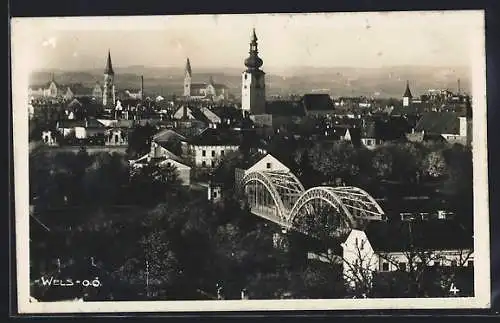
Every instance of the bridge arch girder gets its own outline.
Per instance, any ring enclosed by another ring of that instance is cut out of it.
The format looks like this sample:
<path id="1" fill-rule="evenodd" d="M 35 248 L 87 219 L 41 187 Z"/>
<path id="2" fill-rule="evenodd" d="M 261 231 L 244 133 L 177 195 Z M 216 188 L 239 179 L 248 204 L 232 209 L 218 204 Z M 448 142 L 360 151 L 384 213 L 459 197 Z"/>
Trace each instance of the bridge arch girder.
<path id="1" fill-rule="evenodd" d="M 355 213 L 354 217 L 367 220 L 381 220 L 385 214 L 383 210 L 376 200 L 368 193 L 362 189 L 357 187 L 348 186 L 344 187 L 331 187 L 332 191 L 340 198 L 342 202 L 351 213 Z"/>
<path id="2" fill-rule="evenodd" d="M 262 171 L 256 171 L 246 174 L 243 178 L 243 187 L 247 187 L 250 183 L 255 182 L 262 184 L 271 196 L 277 208 L 278 216 L 280 220 L 286 222 L 288 218 L 286 212 L 287 209 L 277 188 L 278 185 L 282 185 L 283 184 L 276 180 L 276 176 L 272 176 L 266 172 Z M 297 179 L 298 184 L 299 183 Z"/>
<path id="3" fill-rule="evenodd" d="M 311 188 L 304 193 L 297 201 L 291 211 L 289 217 L 289 222 L 294 223 L 303 208 L 308 206 L 310 202 L 316 200 L 320 200 L 324 201 L 328 204 L 336 209 L 340 215 L 345 217 L 345 220 L 352 224 L 353 219 L 352 215 L 349 211 L 343 204 L 341 199 L 333 192 L 331 187 L 325 187 L 315 187 Z"/>

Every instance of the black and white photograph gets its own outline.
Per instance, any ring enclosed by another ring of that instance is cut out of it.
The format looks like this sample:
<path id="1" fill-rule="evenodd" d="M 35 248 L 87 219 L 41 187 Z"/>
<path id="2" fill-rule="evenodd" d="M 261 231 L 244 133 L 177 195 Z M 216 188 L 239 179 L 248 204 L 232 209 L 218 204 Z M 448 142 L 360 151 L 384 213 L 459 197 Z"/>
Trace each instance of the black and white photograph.
<path id="1" fill-rule="evenodd" d="M 332 13 L 20 18 L 12 18 L 12 73 L 17 289 L 17 302 L 21 313 L 230 311 L 283 310 L 486 308 L 490 302 L 489 226 L 486 127 L 486 82 L 483 11 L 373 12 Z"/>

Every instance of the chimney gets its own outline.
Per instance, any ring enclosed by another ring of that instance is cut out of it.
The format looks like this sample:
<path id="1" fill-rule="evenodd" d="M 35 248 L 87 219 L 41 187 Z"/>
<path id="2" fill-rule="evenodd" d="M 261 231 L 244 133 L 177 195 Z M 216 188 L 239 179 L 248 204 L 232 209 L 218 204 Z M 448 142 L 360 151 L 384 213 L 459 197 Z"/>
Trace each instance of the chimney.
<path id="1" fill-rule="evenodd" d="M 144 79 L 142 75 L 141 76 L 141 100 L 143 99 L 144 95 Z"/>
<path id="2" fill-rule="evenodd" d="M 458 94 L 462 93 L 461 92 L 460 77 L 457 81 L 458 89 Z"/>

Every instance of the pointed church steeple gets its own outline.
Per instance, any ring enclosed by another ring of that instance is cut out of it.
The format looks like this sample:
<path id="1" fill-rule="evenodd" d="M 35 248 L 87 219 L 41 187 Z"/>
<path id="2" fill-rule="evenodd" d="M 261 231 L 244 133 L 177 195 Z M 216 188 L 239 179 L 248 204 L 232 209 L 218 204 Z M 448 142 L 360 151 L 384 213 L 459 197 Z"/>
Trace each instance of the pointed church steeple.
<path id="1" fill-rule="evenodd" d="M 191 59 L 187 58 L 185 70 L 186 74 L 190 76 L 191 78 L 192 74 L 192 70 L 191 67 L 190 60 Z"/>
<path id="2" fill-rule="evenodd" d="M 114 75 L 113 66 L 112 68 L 112 63 L 111 59 L 110 50 L 108 50 L 108 54 L 107 61 L 104 73 L 106 74 L 113 75 Z"/>
<path id="3" fill-rule="evenodd" d="M 406 82 L 406 87 L 403 97 L 413 98 L 412 97 L 412 96 L 409 85 L 409 81 Z"/>
<path id="4" fill-rule="evenodd" d="M 249 56 L 245 61 L 245 65 L 248 69 L 249 70 L 256 70 L 260 68 L 263 64 L 262 58 L 258 57 L 258 39 L 256 35 L 255 28 L 253 28 L 252 33 L 250 45 Z"/>
<path id="5" fill-rule="evenodd" d="M 409 81 L 406 82 L 406 87 L 405 91 L 403 95 L 403 107 L 410 107 L 412 99 L 412 95 L 409 86 Z"/>

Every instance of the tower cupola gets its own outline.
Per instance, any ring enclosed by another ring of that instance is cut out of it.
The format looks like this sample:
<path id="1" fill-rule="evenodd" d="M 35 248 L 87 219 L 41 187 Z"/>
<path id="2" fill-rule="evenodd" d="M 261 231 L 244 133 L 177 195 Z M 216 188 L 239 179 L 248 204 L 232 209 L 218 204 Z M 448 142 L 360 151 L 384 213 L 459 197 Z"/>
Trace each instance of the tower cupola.
<path id="1" fill-rule="evenodd" d="M 245 66 L 246 66 L 248 70 L 258 70 L 263 64 L 263 60 L 259 57 L 258 56 L 258 39 L 256 35 L 255 28 L 254 28 L 252 32 L 251 40 L 250 45 L 249 56 L 245 61 Z"/>

